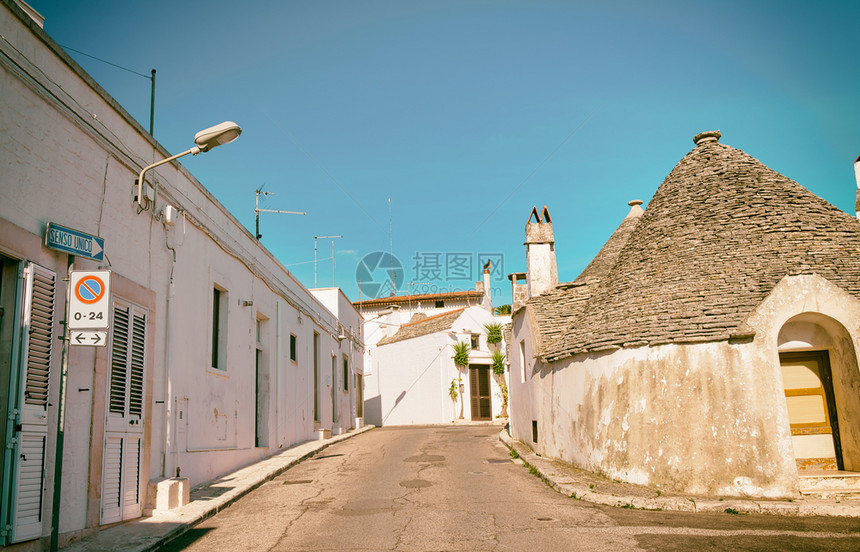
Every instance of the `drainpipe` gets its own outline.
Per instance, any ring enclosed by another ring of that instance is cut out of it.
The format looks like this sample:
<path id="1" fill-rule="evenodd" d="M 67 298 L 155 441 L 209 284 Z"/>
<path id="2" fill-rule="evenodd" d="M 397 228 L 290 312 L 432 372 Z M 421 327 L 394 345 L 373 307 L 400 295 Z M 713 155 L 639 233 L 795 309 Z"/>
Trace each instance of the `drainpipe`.
<path id="1" fill-rule="evenodd" d="M 164 408 L 162 424 L 163 446 L 163 457 L 161 478 L 170 478 L 168 466 L 170 462 L 170 449 L 172 445 L 175 449 L 175 437 L 171 440 L 170 429 L 175 430 L 174 424 L 170 424 L 170 419 L 174 412 L 174 404 L 171 399 L 172 395 L 171 367 L 172 363 L 171 328 L 172 311 L 171 307 L 174 294 L 174 272 L 176 260 L 176 251 L 167 242 L 167 236 L 165 236 L 165 245 L 172 255 L 165 306 L 165 356 L 164 365 L 163 404 Z"/>

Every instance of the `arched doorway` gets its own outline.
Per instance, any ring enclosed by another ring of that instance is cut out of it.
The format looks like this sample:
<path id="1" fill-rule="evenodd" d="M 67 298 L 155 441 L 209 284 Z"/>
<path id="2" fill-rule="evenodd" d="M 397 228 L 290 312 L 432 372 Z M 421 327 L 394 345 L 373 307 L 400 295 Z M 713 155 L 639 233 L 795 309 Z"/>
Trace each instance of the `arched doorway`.
<path id="1" fill-rule="evenodd" d="M 778 345 L 782 379 L 795 459 L 799 474 L 815 472 L 860 471 L 860 435 L 856 429 L 860 416 L 860 396 L 856 391 L 860 386 L 856 351 L 847 330 L 835 319 L 816 313 L 805 313 L 789 319 L 779 332 Z"/>

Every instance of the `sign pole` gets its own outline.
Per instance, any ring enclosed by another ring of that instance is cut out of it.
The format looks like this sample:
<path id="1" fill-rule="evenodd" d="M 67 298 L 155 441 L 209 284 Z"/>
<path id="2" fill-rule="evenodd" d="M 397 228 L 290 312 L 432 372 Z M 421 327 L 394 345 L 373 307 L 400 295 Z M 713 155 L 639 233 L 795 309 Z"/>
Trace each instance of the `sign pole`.
<path id="1" fill-rule="evenodd" d="M 55 458 L 54 483 L 52 511 L 52 528 L 50 542 L 50 552 L 58 551 L 59 522 L 61 497 L 63 453 L 64 443 L 65 400 L 69 358 L 69 330 L 68 326 L 69 312 L 69 300 L 71 289 L 71 274 L 74 267 L 75 256 L 70 254 L 67 261 L 66 288 L 62 342 L 63 342 L 60 380 L 59 384 L 58 419 Z"/>

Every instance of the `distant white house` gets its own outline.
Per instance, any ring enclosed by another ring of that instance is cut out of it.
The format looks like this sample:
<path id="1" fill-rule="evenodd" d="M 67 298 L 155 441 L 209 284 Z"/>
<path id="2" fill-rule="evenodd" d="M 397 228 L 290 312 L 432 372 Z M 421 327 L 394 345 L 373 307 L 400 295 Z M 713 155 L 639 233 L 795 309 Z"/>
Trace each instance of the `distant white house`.
<path id="1" fill-rule="evenodd" d="M 392 425 L 450 423 L 461 416 L 468 420 L 492 420 L 500 415 L 502 408 L 502 390 L 492 370 L 492 351 L 505 351 L 505 342 L 488 346 L 486 325 L 496 322 L 504 325 L 510 321 L 510 317 L 494 317 L 485 307 L 471 306 L 427 317 L 417 314 L 412 322 L 401 325 L 395 333 L 379 341 L 372 352 L 370 374 L 365 377 L 365 422 L 376 425 Z M 467 342 L 471 348 L 468 367 L 462 370 L 455 366 L 453 347 L 458 342 Z M 451 400 L 450 390 L 452 384 L 457 390 L 457 402 Z"/>

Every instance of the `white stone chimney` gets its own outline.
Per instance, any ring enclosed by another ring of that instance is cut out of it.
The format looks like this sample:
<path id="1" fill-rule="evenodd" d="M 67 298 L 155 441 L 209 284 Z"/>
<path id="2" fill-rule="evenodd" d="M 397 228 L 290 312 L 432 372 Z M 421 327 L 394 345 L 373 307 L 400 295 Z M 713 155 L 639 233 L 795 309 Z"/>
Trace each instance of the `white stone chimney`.
<path id="1" fill-rule="evenodd" d="M 860 218 L 860 157 L 859 155 L 854 164 L 855 178 L 858 188 L 856 193 L 855 212 L 857 218 Z"/>
<path id="2" fill-rule="evenodd" d="M 490 260 L 488 260 L 484 267 L 483 272 L 483 290 L 484 294 L 483 301 L 483 306 L 492 312 L 491 291 L 491 284 L 490 271 L 492 266 Z"/>
<path id="3" fill-rule="evenodd" d="M 537 296 L 555 287 L 558 283 L 557 265 L 554 244 L 554 240 L 551 217 L 546 206 L 542 210 L 542 218 L 535 205 L 527 222 L 525 231 L 526 239 L 525 243 L 527 260 L 527 271 L 526 275 L 529 297 Z"/>

